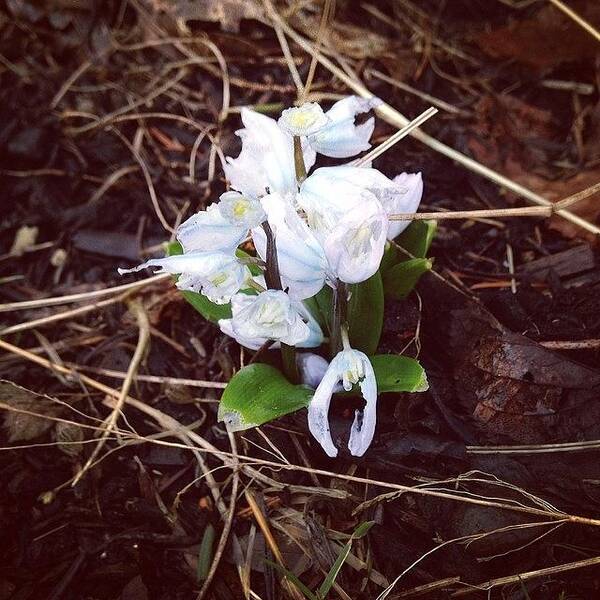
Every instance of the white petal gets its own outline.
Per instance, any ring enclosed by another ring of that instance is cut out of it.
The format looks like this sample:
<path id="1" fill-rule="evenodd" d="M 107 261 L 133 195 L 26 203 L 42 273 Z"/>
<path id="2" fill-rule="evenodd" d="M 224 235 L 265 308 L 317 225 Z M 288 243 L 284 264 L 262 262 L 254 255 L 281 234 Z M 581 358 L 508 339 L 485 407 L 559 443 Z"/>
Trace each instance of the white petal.
<path id="1" fill-rule="evenodd" d="M 355 96 L 351 96 L 337 102 L 326 114 L 332 122 L 309 137 L 309 141 L 312 147 L 318 152 L 327 156 L 338 158 L 350 157 L 370 148 L 369 140 L 373 132 L 374 126 L 374 119 L 370 118 L 363 124 L 355 126 L 355 118 L 357 114 L 369 111 L 378 102 L 371 100 L 365 100 Z"/>
<path id="2" fill-rule="evenodd" d="M 423 180 L 420 172 L 418 173 L 403 173 L 394 178 L 393 182 L 401 188 L 401 195 L 397 196 L 388 206 L 384 206 L 388 215 L 399 213 L 411 213 L 416 212 L 420 203 L 423 192 Z M 388 235 L 388 239 L 392 240 L 408 227 L 411 221 L 390 221 Z"/>
<path id="3" fill-rule="evenodd" d="M 211 252 L 219 250 L 226 250 L 233 251 L 247 235 L 247 227 L 234 225 L 222 216 L 217 204 L 211 204 L 206 211 L 201 211 L 192 216 L 179 226 L 177 230 L 177 237 L 186 253 L 193 252 Z"/>
<path id="4" fill-rule="evenodd" d="M 245 128 L 238 132 L 242 140 L 242 150 L 237 159 L 227 158 L 225 173 L 233 188 L 250 197 L 259 198 L 268 192 L 278 192 L 284 194 L 295 194 L 297 190 L 292 137 L 285 133 L 278 125 L 276 121 L 266 116 L 248 109 L 242 109 L 241 114 Z M 314 150 L 305 152 L 305 162 L 307 169 L 314 163 Z"/>
<path id="5" fill-rule="evenodd" d="M 274 194 L 264 197 L 262 201 L 268 216 L 269 223 L 275 235 L 276 246 L 279 268 L 283 286 L 293 299 L 303 299 L 311 297 L 321 290 L 325 282 L 327 263 L 323 249 L 310 230 L 290 205 L 286 204 L 286 200 Z M 266 236 L 262 228 L 254 228 L 251 233 L 257 251 L 261 258 L 266 259 Z"/>
<path id="6" fill-rule="evenodd" d="M 203 293 L 213 302 L 221 304 L 229 302 L 232 296 L 239 291 L 249 273 L 246 267 L 239 262 L 234 256 L 219 252 L 190 253 L 157 259 L 152 259 L 132 269 L 119 269 L 119 273 L 135 272 L 148 267 L 159 267 L 160 271 L 180 275 L 176 285 L 180 289 Z"/>
<path id="7" fill-rule="evenodd" d="M 321 356 L 313 353 L 298 353 L 296 356 L 296 360 L 302 383 L 314 389 L 320 384 L 326 372 L 329 365 L 328 361 Z"/>
<path id="8" fill-rule="evenodd" d="M 328 415 L 331 398 L 339 378 L 334 358 L 317 388 L 308 408 L 308 426 L 310 431 L 313 436 L 320 444 L 328 456 L 333 457 L 337 456 L 338 451 L 333 442 L 330 431 Z"/>
<path id="9" fill-rule="evenodd" d="M 308 136 L 317 132 L 325 126 L 329 124 L 330 120 L 324 113 L 321 107 L 316 103 L 305 103 L 298 107 L 292 107 L 283 111 L 278 122 L 279 126 L 287 133 L 292 136 Z"/>
<path id="10" fill-rule="evenodd" d="M 344 216 L 325 239 L 324 248 L 331 269 L 341 281 L 348 283 L 356 283 L 364 281 L 373 275 L 379 268 L 385 248 L 388 221 L 386 213 L 378 202 L 375 200 L 350 211 Z"/>
<path id="11" fill-rule="evenodd" d="M 371 444 L 374 434 L 376 426 L 377 390 L 377 384 L 373 368 L 367 356 L 363 355 L 363 366 L 365 375 L 363 380 L 359 384 L 366 403 L 361 416 L 360 411 L 356 411 L 354 420 L 351 429 L 348 447 L 352 455 L 357 456 L 362 456 Z"/>

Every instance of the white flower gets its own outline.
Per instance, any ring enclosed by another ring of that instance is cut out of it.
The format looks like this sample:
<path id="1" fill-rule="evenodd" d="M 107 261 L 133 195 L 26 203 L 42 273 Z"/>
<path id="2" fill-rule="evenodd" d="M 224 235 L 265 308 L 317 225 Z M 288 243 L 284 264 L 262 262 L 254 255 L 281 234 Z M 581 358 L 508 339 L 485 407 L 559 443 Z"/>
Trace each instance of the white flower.
<path id="1" fill-rule="evenodd" d="M 356 167 L 342 166 L 322 168 L 316 170 L 312 177 L 318 174 L 331 180 L 336 179 L 362 187 L 374 195 L 379 201 L 388 215 L 399 213 L 411 213 L 416 211 L 420 203 L 423 191 L 423 184 L 421 173 L 411 174 L 403 173 L 391 180 L 376 169 L 367 167 Z M 387 235 L 388 239 L 394 239 L 409 225 L 410 221 L 391 221 Z"/>
<path id="2" fill-rule="evenodd" d="M 387 215 L 376 195 L 356 179 L 346 179 L 338 173 L 338 169 L 354 171 L 371 170 L 351 167 L 318 168 L 302 185 L 298 197 L 298 203 L 306 213 L 310 227 L 323 248 L 328 262 L 330 272 L 343 281 L 349 283 L 356 283 L 367 279 L 376 272 L 379 267 L 385 247 L 388 225 Z"/>
<path id="3" fill-rule="evenodd" d="M 355 125 L 355 116 L 360 113 L 365 113 L 382 102 L 378 99 L 365 100 L 356 96 L 350 96 L 335 103 L 325 115 L 330 122 L 309 137 L 309 144 L 317 152 L 330 157 L 339 158 L 350 157 L 370 148 L 369 140 L 374 130 L 374 121 L 372 117 L 360 125 Z"/>
<path id="4" fill-rule="evenodd" d="M 358 283 L 364 281 L 376 273 L 379 268 L 385 250 L 386 236 L 388 225 L 387 215 L 379 203 L 366 203 L 363 208 L 357 207 L 347 213 L 326 238 L 324 242 L 324 250 L 328 260 L 330 269 L 335 273 L 340 280 L 346 283 Z"/>
<path id="5" fill-rule="evenodd" d="M 224 192 L 220 197 L 220 201 L 218 207 L 222 217 L 232 225 L 238 227 L 243 227 L 246 231 L 261 224 L 266 218 L 266 214 L 261 205 L 260 201 L 255 198 L 250 198 L 234 191 Z"/>
<path id="6" fill-rule="evenodd" d="M 232 319 L 219 320 L 219 326 L 223 332 L 235 338 L 240 344 L 253 349 L 257 349 L 269 340 L 302 347 L 316 347 L 322 343 L 323 337 L 320 327 L 301 304 L 292 302 L 287 294 L 280 290 L 268 290 L 256 295 L 237 294 L 232 300 Z"/>
<path id="7" fill-rule="evenodd" d="M 352 455 L 357 456 L 362 456 L 370 445 L 374 434 L 376 423 L 377 384 L 373 368 L 367 356 L 363 353 L 348 347 L 337 354 L 331 362 L 315 392 L 308 409 L 308 422 L 309 430 L 330 457 L 336 457 L 338 451 L 332 440 L 329 426 L 328 415 L 332 395 L 336 390 L 336 386 L 341 380 L 344 390 L 350 391 L 353 385 L 358 384 L 366 403 L 363 413 L 356 411 L 355 417 L 351 430 L 348 446 Z"/>
<path id="8" fill-rule="evenodd" d="M 330 120 L 324 113 L 321 107 L 316 103 L 305 103 L 298 107 L 292 107 L 283 111 L 278 121 L 279 126 L 285 131 L 293 136 L 308 136 L 317 132 L 325 126 L 329 124 Z"/>
<path id="9" fill-rule="evenodd" d="M 262 198 L 261 202 L 267 213 L 269 223 L 274 234 L 279 270 L 283 286 L 293 299 L 302 300 L 313 296 L 321 290 L 327 277 L 328 264 L 323 249 L 309 228 L 299 216 L 289 200 L 277 194 L 272 194 Z M 252 237 L 259 256 L 266 261 L 266 234 L 262 228 L 254 228 L 252 232 Z"/>
<path id="10" fill-rule="evenodd" d="M 202 293 L 211 301 L 218 304 L 225 304 L 229 302 L 234 294 L 238 292 L 250 274 L 247 268 L 233 256 L 222 252 L 193 252 L 157 259 L 151 259 L 133 269 L 118 269 L 120 274 L 135 272 L 148 267 L 159 267 L 159 271 L 180 275 L 176 285 L 179 289 Z"/>
<path id="11" fill-rule="evenodd" d="M 240 113 L 245 128 L 237 132 L 242 141 L 242 150 L 237 158 L 226 157 L 227 162 L 224 166 L 225 174 L 232 187 L 248 197 L 259 198 L 270 192 L 278 192 L 282 194 L 296 194 L 297 186 L 294 160 L 293 139 L 279 127 L 276 121 L 265 115 L 244 108 Z M 315 163 L 316 153 L 305 143 L 303 148 L 304 162 L 307 170 Z"/>
<path id="12" fill-rule="evenodd" d="M 180 225 L 177 230 L 177 238 L 181 244 L 185 253 L 194 252 L 207 252 L 222 251 L 232 253 L 248 234 L 248 227 L 243 225 L 236 225 L 224 217 L 217 203 L 212 203 L 205 211 L 201 211 L 193 215 Z"/>

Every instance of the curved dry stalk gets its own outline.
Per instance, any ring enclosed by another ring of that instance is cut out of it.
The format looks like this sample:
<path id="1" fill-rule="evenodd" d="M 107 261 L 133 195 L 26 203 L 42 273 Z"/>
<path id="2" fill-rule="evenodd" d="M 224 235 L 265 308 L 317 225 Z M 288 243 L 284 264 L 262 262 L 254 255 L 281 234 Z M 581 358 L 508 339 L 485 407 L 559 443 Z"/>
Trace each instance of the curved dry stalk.
<path id="1" fill-rule="evenodd" d="M 148 285 L 172 277 L 171 275 L 166 273 L 157 275 L 130 283 L 101 289 L 92 291 L 60 296 L 24 301 L 0 304 L 0 313 L 5 312 L 40 308 L 78 302 L 106 295 L 115 294 Z"/>
<path id="2" fill-rule="evenodd" d="M 142 305 L 137 301 L 132 301 L 129 306 L 130 310 L 134 315 L 138 324 L 139 332 L 138 342 L 127 372 L 127 376 L 123 383 L 117 402 L 106 422 L 104 431 L 97 445 L 83 467 L 77 474 L 73 480 L 72 485 L 76 485 L 90 467 L 106 442 L 115 426 L 124 405 L 138 368 L 141 362 L 147 347 L 150 337 L 150 326 L 148 317 Z"/>

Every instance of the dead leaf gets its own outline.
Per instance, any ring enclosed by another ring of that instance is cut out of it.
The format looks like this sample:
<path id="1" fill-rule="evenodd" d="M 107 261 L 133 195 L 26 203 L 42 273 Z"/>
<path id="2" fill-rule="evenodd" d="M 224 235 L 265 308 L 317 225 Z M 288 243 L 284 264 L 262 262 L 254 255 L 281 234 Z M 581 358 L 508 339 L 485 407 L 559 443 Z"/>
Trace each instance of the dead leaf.
<path id="1" fill-rule="evenodd" d="M 42 417 L 35 416 L 30 413 L 55 417 L 61 412 L 61 406 L 49 396 L 38 394 L 6 380 L 0 380 L 0 409 L 5 410 L 4 425 L 8 432 L 8 441 L 11 443 L 31 440 L 44 434 L 54 425 L 55 421 Z"/>
<path id="2" fill-rule="evenodd" d="M 553 6 L 545 5 L 531 19 L 524 19 L 508 26 L 478 35 L 475 40 L 482 50 L 492 57 L 502 59 L 512 59 L 542 71 L 570 62 L 593 58 L 598 53 L 598 43 L 577 24 Z M 600 3 L 581 0 L 569 2 L 570 7 L 594 26 L 600 27 Z"/>
<path id="3" fill-rule="evenodd" d="M 20 256 L 32 246 L 35 244 L 38 234 L 39 229 L 37 227 L 22 226 L 18 230 L 13 241 L 9 254 L 16 256 Z"/>
<path id="4" fill-rule="evenodd" d="M 552 181 L 531 173 L 524 172 L 520 165 L 509 165 L 508 175 L 514 180 L 551 201 L 558 201 L 592 186 L 600 182 L 600 167 L 583 171 L 567 179 Z M 600 192 L 569 207 L 569 211 L 580 216 L 591 223 L 598 223 L 600 216 Z M 583 230 L 578 226 L 558 216 L 553 216 L 549 222 L 549 227 L 559 232 L 568 238 L 585 238 L 593 242 L 597 241 L 596 236 Z"/>
<path id="5" fill-rule="evenodd" d="M 172 18 L 184 25 L 193 20 L 215 22 L 219 22 L 223 31 L 238 32 L 240 27 L 240 21 L 244 19 L 252 19 L 264 21 L 265 17 L 261 6 L 255 0 L 153 0 L 152 3 L 155 10 L 168 14 Z"/>

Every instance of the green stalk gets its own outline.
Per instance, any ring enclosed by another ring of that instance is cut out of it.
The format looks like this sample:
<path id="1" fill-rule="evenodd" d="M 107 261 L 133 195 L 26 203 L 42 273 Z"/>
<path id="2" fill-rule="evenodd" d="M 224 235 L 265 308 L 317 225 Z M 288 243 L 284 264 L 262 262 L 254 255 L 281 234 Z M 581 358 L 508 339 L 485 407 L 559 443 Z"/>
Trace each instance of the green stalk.
<path id="1" fill-rule="evenodd" d="M 333 294 L 333 311 L 330 341 L 330 351 L 332 359 L 342 348 L 342 327 L 347 323 L 347 299 L 348 289 L 345 283 L 338 280 L 336 288 Z"/>
<path id="2" fill-rule="evenodd" d="M 294 158 L 296 177 L 299 186 L 307 177 L 307 173 L 302 150 L 301 140 L 299 136 L 293 136 L 294 152 Z"/>

